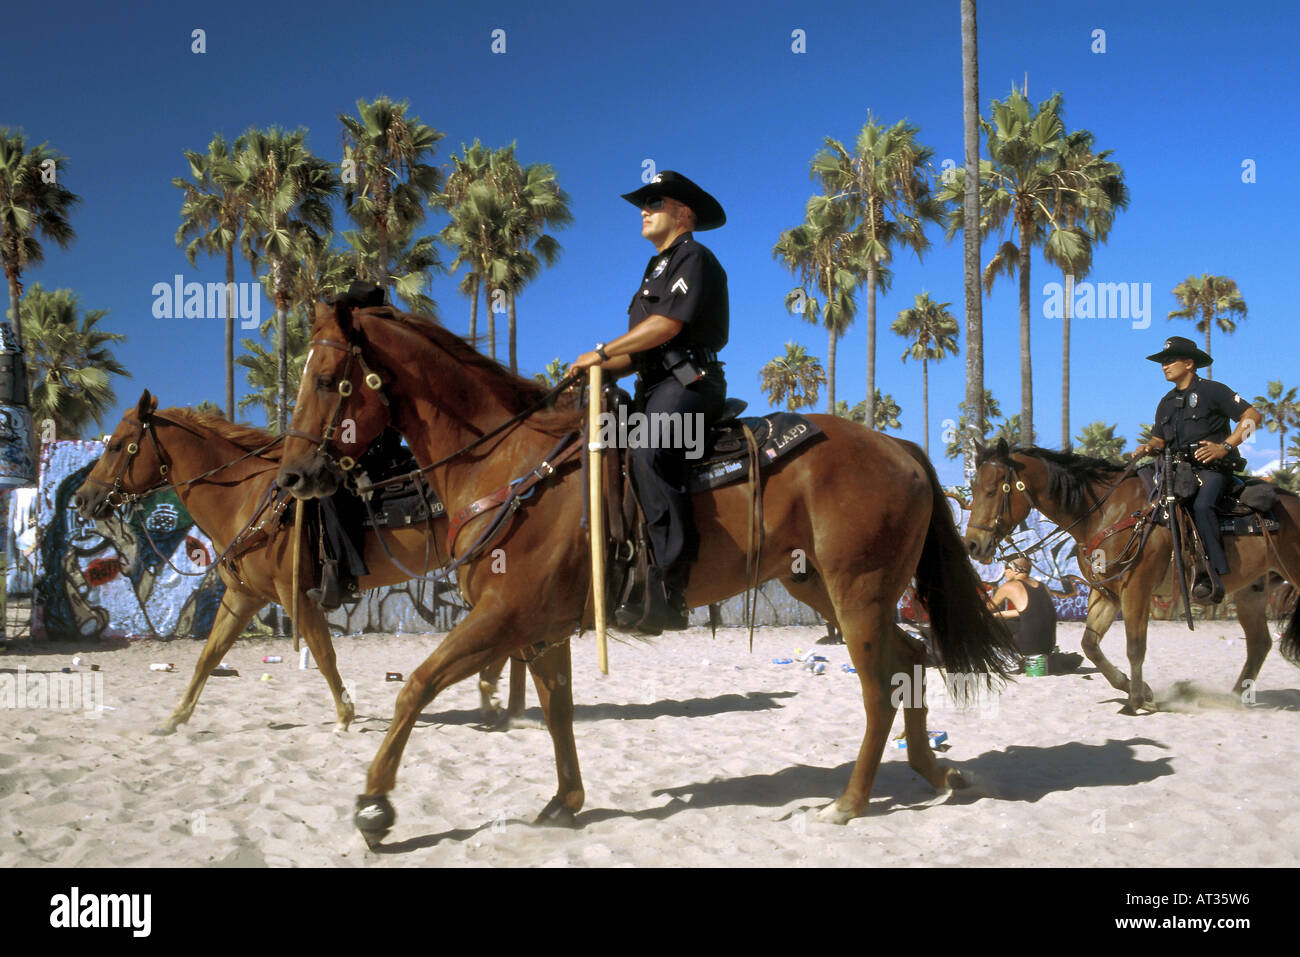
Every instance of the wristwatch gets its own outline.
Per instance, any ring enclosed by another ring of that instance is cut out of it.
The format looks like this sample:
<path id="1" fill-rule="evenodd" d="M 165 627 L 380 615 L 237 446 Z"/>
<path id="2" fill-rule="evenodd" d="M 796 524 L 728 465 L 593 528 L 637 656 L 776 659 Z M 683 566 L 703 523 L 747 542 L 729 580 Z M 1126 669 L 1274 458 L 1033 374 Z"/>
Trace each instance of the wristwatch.
<path id="1" fill-rule="evenodd" d="M 609 361 L 610 358 L 605 351 L 606 342 L 598 342 L 595 346 L 594 350 L 599 357 L 604 361 Z"/>

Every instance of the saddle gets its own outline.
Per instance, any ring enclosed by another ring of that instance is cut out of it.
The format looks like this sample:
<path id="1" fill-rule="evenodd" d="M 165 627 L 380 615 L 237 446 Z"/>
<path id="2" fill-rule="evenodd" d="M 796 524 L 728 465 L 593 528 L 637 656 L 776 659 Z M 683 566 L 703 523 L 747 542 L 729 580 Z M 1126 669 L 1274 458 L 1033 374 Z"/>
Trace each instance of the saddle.
<path id="1" fill-rule="evenodd" d="M 1278 501 L 1277 489 L 1270 482 L 1253 476 L 1244 478 L 1234 475 L 1234 481 L 1228 485 L 1215 507 L 1219 520 L 1221 535 L 1262 535 L 1264 531 L 1275 532 L 1280 527 L 1273 511 Z M 1155 466 L 1147 465 L 1137 471 L 1150 499 L 1155 493 L 1157 479 Z M 1161 506 L 1155 509 L 1154 516 L 1158 524 L 1168 527 L 1169 519 L 1166 507 Z"/>
<path id="2" fill-rule="evenodd" d="M 751 475 L 751 457 L 760 471 L 785 458 L 823 434 L 816 425 L 801 415 L 781 411 L 761 417 L 739 417 L 748 405 L 743 399 L 727 398 L 722 413 L 705 438 L 703 455 L 691 468 L 688 488 L 694 494 L 744 480 Z M 607 591 L 616 604 L 628 601 L 646 581 L 650 552 L 644 516 L 627 465 L 625 448 L 609 448 L 613 454 L 605 454 L 602 485 L 606 503 L 608 554 Z M 601 407 L 606 412 L 633 404 L 630 395 L 613 383 L 605 387 Z M 761 549 L 761 512 L 757 517 L 757 537 Z M 745 430 L 754 438 L 752 451 Z M 757 505 L 761 511 L 761 493 Z"/>

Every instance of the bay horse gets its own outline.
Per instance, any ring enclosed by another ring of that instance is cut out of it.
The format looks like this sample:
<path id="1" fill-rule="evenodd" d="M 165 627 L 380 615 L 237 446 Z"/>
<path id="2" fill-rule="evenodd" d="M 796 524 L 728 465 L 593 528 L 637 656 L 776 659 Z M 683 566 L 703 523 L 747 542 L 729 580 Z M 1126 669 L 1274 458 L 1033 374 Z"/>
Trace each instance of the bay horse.
<path id="1" fill-rule="evenodd" d="M 106 443 L 105 451 L 71 501 L 87 518 L 105 518 L 115 509 L 114 498 L 143 496 L 154 490 L 172 486 L 188 512 L 221 554 L 249 523 L 275 476 L 283 449 L 272 445 L 272 433 L 231 423 L 218 415 L 178 407 L 157 412 L 158 400 L 145 389 L 133 414 L 125 415 Z M 168 735 L 190 719 L 206 681 L 254 615 L 271 602 L 292 609 L 292 533 L 272 536 L 264 545 L 238 558 L 239 579 L 223 567 L 218 571 L 227 587 L 187 688 L 177 706 L 155 733 Z M 305 572 L 298 601 L 300 631 L 332 693 L 336 708 L 336 731 L 346 731 L 354 716 L 354 706 L 337 671 L 336 656 L 324 613 L 306 594 L 311 575 Z M 440 515 L 427 525 L 413 525 L 384 531 L 385 541 L 397 560 L 408 567 L 424 567 L 432 554 L 441 565 L 447 519 Z M 358 582 L 362 589 L 401 583 L 410 577 L 395 566 L 372 530 L 367 532 L 363 557 L 371 573 Z M 493 721 L 500 704 L 492 701 L 505 657 L 488 667 L 479 681 L 486 721 Z M 523 712 L 523 684 L 512 677 L 509 715 Z"/>
<path id="2" fill-rule="evenodd" d="M 410 676 L 398 696 L 392 724 L 369 769 L 365 793 L 357 798 L 353 820 L 370 845 L 383 838 L 396 817 L 390 800 L 402 752 L 418 716 L 437 694 L 502 654 L 525 648 L 550 732 L 557 766 L 558 790 L 539 815 L 538 823 L 572 824 L 585 799 L 574 738 L 570 636 L 592 622 L 583 478 L 576 457 L 556 466 L 544 460 L 583 426 L 573 391 L 554 407 L 536 409 L 547 389 L 510 372 L 431 320 L 385 307 L 352 308 L 317 304 L 311 344 L 278 481 L 302 499 L 332 493 L 347 465 L 389 423 L 402 433 L 450 515 L 471 514 L 481 499 L 525 475 L 544 476 L 498 541 L 459 568 L 459 583 L 473 609 Z M 924 649 L 894 625 L 895 604 L 914 575 L 919 597 L 930 605 L 936 643 L 949 671 L 982 674 L 985 682 L 1005 676 L 1010 662 L 1009 636 L 987 608 L 933 468 L 918 447 L 882 435 L 842 418 L 811 416 L 825 436 L 761 474 L 764 542 L 756 580 L 780 579 L 789 592 L 841 628 L 859 678 L 867 725 L 849 782 L 840 797 L 819 812 L 820 820 L 842 824 L 864 811 L 898 705 L 891 695 L 891 679 L 923 661 Z M 694 608 L 723 600 L 746 589 L 747 533 L 753 521 L 751 498 L 743 482 L 698 494 L 694 500 L 701 551 L 685 599 Z M 961 785 L 960 774 L 940 766 L 928 745 L 923 706 L 904 709 L 909 762 L 935 789 Z M 487 524 L 488 507 L 449 548 L 459 561 Z"/>
<path id="3" fill-rule="evenodd" d="M 992 560 L 997 543 L 1013 531 L 1035 508 L 1074 538 L 1079 548 L 1079 568 L 1091 587 L 1082 650 L 1115 688 L 1128 695 L 1122 714 L 1135 715 L 1155 699 L 1142 677 L 1152 594 L 1175 594 L 1171 532 L 1165 527 L 1144 528 L 1133 521 L 1147 504 L 1148 494 L 1140 478 L 1120 465 L 1095 458 L 1035 447 L 1010 449 L 1002 439 L 995 448 L 981 453 L 971 485 L 971 509 L 965 540 L 971 557 L 984 563 Z M 1272 643 L 1267 620 L 1268 597 L 1265 584 L 1271 571 L 1295 586 L 1300 568 L 1300 497 L 1279 489 L 1279 501 L 1273 512 L 1281 527 L 1267 539 L 1261 536 L 1224 535 L 1224 547 L 1232 572 L 1223 579 L 1225 593 L 1234 597 L 1246 642 L 1246 661 L 1232 691 L 1237 695 L 1252 689 Z M 1122 608 L 1131 675 L 1124 674 L 1101 653 L 1100 641 Z M 1294 607 L 1280 644 L 1282 655 L 1300 666 L 1300 607 Z M 1143 534 L 1146 542 L 1136 551 Z"/>

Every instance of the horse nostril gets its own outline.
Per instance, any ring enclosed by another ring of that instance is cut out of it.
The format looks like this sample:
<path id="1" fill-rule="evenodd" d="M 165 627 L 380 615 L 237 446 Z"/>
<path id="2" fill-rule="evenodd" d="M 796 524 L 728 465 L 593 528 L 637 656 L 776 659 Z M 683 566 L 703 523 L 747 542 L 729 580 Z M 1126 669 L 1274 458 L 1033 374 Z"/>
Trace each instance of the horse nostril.
<path id="1" fill-rule="evenodd" d="M 286 489 L 291 489 L 299 484 L 301 476 L 295 471 L 287 471 L 282 473 L 280 481 L 280 486 Z"/>

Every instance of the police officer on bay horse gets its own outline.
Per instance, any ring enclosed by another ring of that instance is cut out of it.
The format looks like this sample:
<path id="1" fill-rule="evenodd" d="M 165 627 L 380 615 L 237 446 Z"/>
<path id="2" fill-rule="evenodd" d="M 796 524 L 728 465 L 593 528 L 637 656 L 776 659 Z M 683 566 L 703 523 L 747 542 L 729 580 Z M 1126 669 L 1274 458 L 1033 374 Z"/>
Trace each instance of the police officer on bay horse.
<path id="1" fill-rule="evenodd" d="M 573 363 L 574 370 L 598 365 L 615 376 L 637 372 L 636 407 L 647 414 L 702 415 L 705 434 L 723 410 L 726 384 L 717 354 L 729 340 L 729 309 L 726 273 L 712 252 L 694 239 L 693 232 L 721 227 L 727 219 L 720 203 L 688 178 L 668 169 L 624 198 L 641 210 L 642 235 L 656 247 L 629 308 L 628 333 L 579 356 Z M 685 448 L 647 448 L 629 448 L 631 472 L 646 519 L 652 554 L 643 602 L 626 604 L 615 611 L 620 624 L 650 634 L 683 629 L 688 625 L 684 593 L 698 548 Z"/>
<path id="2" fill-rule="evenodd" d="M 1232 473 L 1246 463 L 1237 449 L 1263 421 L 1262 415 L 1237 393 L 1221 383 L 1200 378 L 1194 370 L 1212 364 L 1212 358 L 1187 338 L 1177 336 L 1166 339 L 1163 350 L 1146 358 L 1160 363 L 1166 379 L 1175 387 L 1162 398 L 1157 408 L 1150 441 L 1134 450 L 1134 459 L 1172 444 L 1175 457 L 1193 465 L 1199 486 L 1193 506 L 1194 521 L 1211 569 L 1211 575 L 1198 574 L 1191 595 L 1198 602 L 1219 603 L 1225 595 L 1220 578 L 1229 572 L 1214 506 L 1231 481 Z M 1235 429 L 1230 429 L 1231 420 L 1238 420 Z"/>

